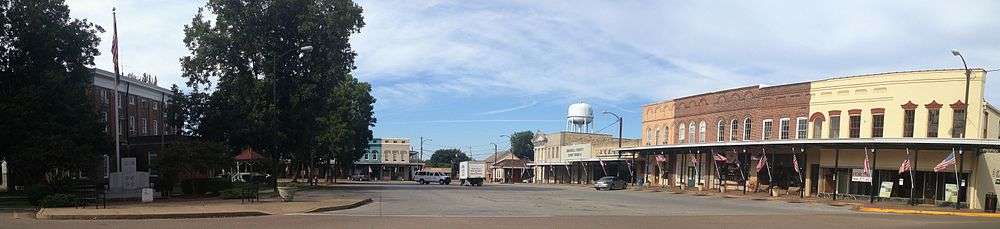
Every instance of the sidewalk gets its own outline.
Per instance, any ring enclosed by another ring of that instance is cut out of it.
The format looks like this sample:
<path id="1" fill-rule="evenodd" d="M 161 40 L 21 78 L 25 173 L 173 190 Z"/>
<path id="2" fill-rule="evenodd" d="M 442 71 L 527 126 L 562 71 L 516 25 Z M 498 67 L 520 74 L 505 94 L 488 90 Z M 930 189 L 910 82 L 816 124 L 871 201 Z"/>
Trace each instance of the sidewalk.
<path id="1" fill-rule="evenodd" d="M 646 188 L 631 188 L 630 191 L 651 192 L 659 192 L 671 194 L 684 194 L 696 196 L 719 196 L 724 198 L 757 200 L 762 201 L 783 201 L 791 203 L 812 203 L 827 204 L 833 206 L 852 206 L 854 210 L 861 212 L 884 213 L 937 215 L 956 216 L 1000 218 L 1000 213 L 988 213 L 981 210 L 965 209 L 957 210 L 951 207 L 942 207 L 930 205 L 922 205 L 912 206 L 904 203 L 894 202 L 875 202 L 873 205 L 866 200 L 835 200 L 824 198 L 810 197 L 800 198 L 798 193 L 794 192 L 787 194 L 782 191 L 780 196 L 776 197 L 772 197 L 766 192 L 756 192 L 748 191 L 744 196 L 741 190 L 737 191 L 730 190 L 725 193 L 719 193 L 716 189 L 703 191 L 691 190 L 677 190 L 670 188 L 644 187 Z"/>
<path id="2" fill-rule="evenodd" d="M 109 219 L 165 219 L 188 218 L 206 218 L 252 216 L 271 215 L 330 211 L 353 208 L 369 203 L 372 199 L 340 199 L 297 199 L 292 202 L 281 202 L 276 199 L 263 199 L 259 202 L 253 203 L 241 203 L 240 199 L 230 200 L 215 199 L 211 200 L 141 203 L 134 202 L 123 204 L 108 205 L 106 209 L 96 209 L 92 206 L 88 208 L 43 208 L 34 215 L 39 219 L 73 219 L 86 220 Z"/>

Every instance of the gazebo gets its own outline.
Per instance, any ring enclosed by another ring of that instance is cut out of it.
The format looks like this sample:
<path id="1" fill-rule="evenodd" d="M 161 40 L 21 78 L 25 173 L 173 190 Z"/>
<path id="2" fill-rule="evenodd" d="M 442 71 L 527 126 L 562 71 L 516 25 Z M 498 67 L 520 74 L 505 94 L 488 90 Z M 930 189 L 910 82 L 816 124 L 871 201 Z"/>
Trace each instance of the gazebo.
<path id="1" fill-rule="evenodd" d="M 234 158 L 236 161 L 237 168 L 237 172 L 243 172 L 241 169 L 241 164 L 248 163 L 252 164 L 254 160 L 255 161 L 258 160 L 265 159 L 264 157 L 259 154 L 250 147 L 248 147 L 244 149 L 236 156 Z"/>

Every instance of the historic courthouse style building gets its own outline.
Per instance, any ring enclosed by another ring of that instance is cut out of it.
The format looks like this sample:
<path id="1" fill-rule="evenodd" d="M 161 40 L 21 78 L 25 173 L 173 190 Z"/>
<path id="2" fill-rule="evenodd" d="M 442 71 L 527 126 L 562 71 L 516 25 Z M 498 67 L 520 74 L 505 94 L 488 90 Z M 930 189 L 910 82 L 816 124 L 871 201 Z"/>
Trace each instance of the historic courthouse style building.
<path id="1" fill-rule="evenodd" d="M 622 152 L 639 154 L 645 165 L 641 171 L 649 185 L 684 188 L 705 188 L 747 191 L 775 189 L 806 196 L 875 199 L 881 201 L 912 201 L 922 203 L 954 204 L 958 202 L 971 208 L 981 208 L 986 193 L 1000 191 L 1000 111 L 985 101 L 985 70 L 971 69 L 966 100 L 966 71 L 950 69 L 883 73 L 843 77 L 776 86 L 751 86 L 684 97 L 647 104 L 643 107 L 642 146 L 622 148 Z M 953 152 L 955 160 L 946 160 Z"/>

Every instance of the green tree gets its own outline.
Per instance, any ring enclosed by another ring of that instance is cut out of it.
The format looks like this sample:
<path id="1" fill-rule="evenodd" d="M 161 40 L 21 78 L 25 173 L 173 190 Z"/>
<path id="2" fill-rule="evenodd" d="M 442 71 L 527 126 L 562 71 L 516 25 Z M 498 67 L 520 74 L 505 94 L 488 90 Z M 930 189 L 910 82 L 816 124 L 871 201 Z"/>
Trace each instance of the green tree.
<path id="1" fill-rule="evenodd" d="M 534 145 L 532 141 L 534 138 L 534 133 L 530 131 L 523 131 L 513 134 L 510 138 L 511 152 L 515 155 L 523 159 L 528 160 L 533 160 L 534 150 Z"/>
<path id="2" fill-rule="evenodd" d="M 374 100 L 370 95 L 370 86 L 356 82 L 352 75 L 355 53 L 349 42 L 350 35 L 359 32 L 364 25 L 360 6 L 348 0 L 251 0 L 243 1 L 211 0 L 194 17 L 190 25 L 185 26 L 185 43 L 191 54 L 180 59 L 188 86 L 192 88 L 189 125 L 199 135 L 208 140 L 221 142 L 231 149 L 238 149 L 249 146 L 263 151 L 275 160 L 290 159 L 294 170 L 308 168 L 321 156 L 347 159 L 359 157 L 371 138 L 370 128 L 375 122 L 371 110 Z M 212 21 L 204 19 L 204 8 L 216 16 Z M 311 46 L 311 52 L 295 55 L 300 47 Z M 333 128 L 348 128 L 343 130 L 330 130 Z M 337 160 L 342 163 L 354 160 Z M 214 91 L 207 93 L 214 84 Z"/>
<path id="3" fill-rule="evenodd" d="M 94 72 L 92 68 L 94 56 L 100 54 L 96 47 L 100 41 L 97 34 L 103 32 L 102 28 L 86 21 L 70 18 L 68 7 L 60 0 L 39 1 L 35 0 L 0 0 L 0 131 L 0 157 L 8 159 L 13 169 L 13 176 L 25 184 L 47 182 L 46 175 L 83 171 L 97 176 L 100 155 L 111 152 L 113 147 L 95 110 L 96 103 L 90 93 Z"/>
<path id="4" fill-rule="evenodd" d="M 451 164 L 471 160 L 465 153 L 458 149 L 437 149 L 432 155 L 428 162 L 434 165 L 441 165 L 444 167 L 450 167 Z"/>
<path id="5" fill-rule="evenodd" d="M 167 104 L 165 111 L 165 121 L 168 126 L 179 127 L 174 134 L 180 135 L 183 132 L 184 126 L 188 117 L 187 106 L 189 100 L 187 95 L 180 91 L 179 87 L 176 84 L 171 86 L 171 103 Z"/>
<path id="6" fill-rule="evenodd" d="M 169 193 L 177 182 L 187 179 L 210 176 L 216 171 L 227 168 L 233 165 L 232 155 L 226 151 L 222 144 L 211 142 L 205 142 L 194 140 L 184 140 L 169 144 L 159 156 L 159 162 L 157 165 L 161 174 L 159 186 L 162 192 Z"/>

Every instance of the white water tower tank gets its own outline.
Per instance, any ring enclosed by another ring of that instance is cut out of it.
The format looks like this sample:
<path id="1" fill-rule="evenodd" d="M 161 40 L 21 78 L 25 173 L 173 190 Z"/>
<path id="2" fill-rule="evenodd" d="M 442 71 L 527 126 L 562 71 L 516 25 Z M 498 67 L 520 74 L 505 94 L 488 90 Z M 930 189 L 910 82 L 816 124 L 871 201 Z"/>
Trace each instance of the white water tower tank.
<path id="1" fill-rule="evenodd" d="M 591 131 L 591 126 L 593 119 L 593 111 L 592 106 L 586 103 L 580 102 L 569 105 L 568 109 L 567 122 L 567 126 L 569 131 L 580 132 L 587 132 Z"/>

